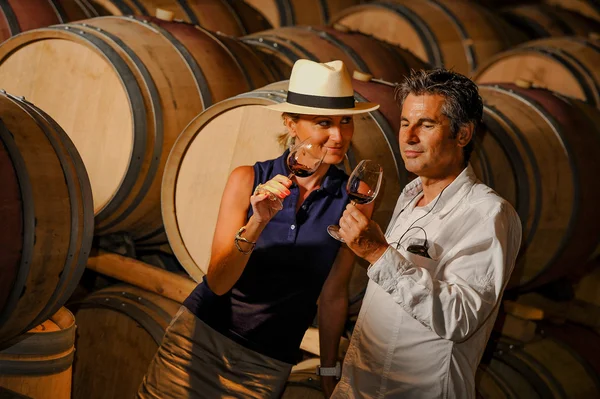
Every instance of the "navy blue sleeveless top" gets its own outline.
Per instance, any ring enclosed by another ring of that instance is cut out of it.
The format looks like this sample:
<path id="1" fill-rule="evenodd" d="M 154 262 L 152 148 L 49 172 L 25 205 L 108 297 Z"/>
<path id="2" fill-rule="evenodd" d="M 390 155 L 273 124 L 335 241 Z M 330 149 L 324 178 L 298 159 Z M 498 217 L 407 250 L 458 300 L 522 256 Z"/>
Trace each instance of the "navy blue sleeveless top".
<path id="1" fill-rule="evenodd" d="M 221 296 L 214 294 L 207 285 L 206 278 L 183 303 L 190 311 L 215 330 L 250 349 L 293 365 L 299 360 L 299 347 L 305 332 L 314 319 L 317 307 L 316 302 L 341 245 L 327 233 L 327 225 L 338 223 L 348 201 L 345 185 L 349 176 L 334 166 L 330 166 L 320 188 L 310 193 L 297 213 L 296 206 L 300 192 L 295 182 L 290 189 L 291 193 L 283 202 L 283 208 L 268 224 L 263 231 L 239 280 L 229 292 Z M 278 174 L 285 175 L 289 174 L 285 161 L 288 150 L 280 158 L 254 164 L 254 187 L 265 182 Z M 249 206 L 248 217 L 253 214 Z"/>

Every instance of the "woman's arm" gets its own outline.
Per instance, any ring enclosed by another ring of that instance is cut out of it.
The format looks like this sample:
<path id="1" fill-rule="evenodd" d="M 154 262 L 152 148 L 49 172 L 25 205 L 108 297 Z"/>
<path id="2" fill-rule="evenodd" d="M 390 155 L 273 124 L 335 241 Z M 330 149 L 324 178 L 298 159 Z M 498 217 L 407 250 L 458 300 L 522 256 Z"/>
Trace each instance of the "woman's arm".
<path id="1" fill-rule="evenodd" d="M 234 238 L 242 226 L 246 226 L 246 230 L 240 236 L 252 242 L 256 242 L 263 230 L 270 220 L 279 210 L 280 202 L 269 200 L 269 194 L 265 193 L 254 195 L 252 191 L 254 183 L 254 170 L 252 166 L 242 166 L 235 169 L 231 174 L 225 187 L 221 202 L 212 244 L 211 255 L 206 279 L 211 290 L 218 295 L 222 295 L 229 291 L 239 279 L 249 259 L 250 253 L 243 253 L 251 250 L 254 246 L 238 240 L 238 244 L 244 252 L 240 251 L 235 245 Z M 290 193 L 288 189 L 291 181 L 284 176 L 278 175 L 262 186 L 283 200 Z M 253 207 L 253 215 L 247 220 L 247 214 L 249 206 Z"/>
<path id="2" fill-rule="evenodd" d="M 348 301 L 348 288 L 353 268 L 355 257 L 354 253 L 344 244 L 337 255 L 329 275 L 323 287 L 319 301 L 319 313 L 318 317 L 319 327 L 320 355 L 320 363 L 322 367 L 331 367 L 335 366 L 338 356 L 339 341 L 344 329 L 347 315 Z M 334 377 L 321 377 L 322 387 L 327 398 L 331 395 L 336 384 Z M 362 211 L 370 217 L 373 211 L 374 203 L 360 207 Z"/>

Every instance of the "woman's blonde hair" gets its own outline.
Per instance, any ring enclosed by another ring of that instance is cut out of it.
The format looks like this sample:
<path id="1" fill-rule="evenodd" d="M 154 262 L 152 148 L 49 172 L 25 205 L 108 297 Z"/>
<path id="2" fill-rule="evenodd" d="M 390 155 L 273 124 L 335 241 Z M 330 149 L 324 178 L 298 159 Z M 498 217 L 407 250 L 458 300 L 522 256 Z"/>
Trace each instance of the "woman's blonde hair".
<path id="1" fill-rule="evenodd" d="M 277 140 L 280 145 L 284 150 L 293 147 L 295 143 L 295 138 L 287 131 L 278 136 Z M 286 125 L 286 119 L 290 119 L 294 122 L 297 123 L 300 118 L 300 114 L 284 112 L 282 114 L 283 124 Z"/>

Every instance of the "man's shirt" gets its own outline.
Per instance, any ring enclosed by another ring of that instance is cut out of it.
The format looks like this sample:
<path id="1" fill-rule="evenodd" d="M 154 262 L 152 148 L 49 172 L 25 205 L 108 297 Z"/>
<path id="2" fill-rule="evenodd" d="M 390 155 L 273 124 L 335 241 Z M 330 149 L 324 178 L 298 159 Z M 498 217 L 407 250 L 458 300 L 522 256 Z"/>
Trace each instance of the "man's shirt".
<path id="1" fill-rule="evenodd" d="M 427 206 L 415 207 L 422 195 L 422 183 L 418 178 L 406 186 L 399 199 L 386 235 L 390 247 L 368 270 L 369 282 L 344 365 L 342 378 L 332 398 L 401 398 L 405 399 L 454 398 L 466 399 L 475 397 L 475 373 L 495 321 L 501 296 L 511 274 L 521 242 L 521 223 L 513 207 L 490 188 L 478 181 L 470 165 Z M 426 234 L 429 258 L 406 251 L 411 244 L 423 244 Z"/>

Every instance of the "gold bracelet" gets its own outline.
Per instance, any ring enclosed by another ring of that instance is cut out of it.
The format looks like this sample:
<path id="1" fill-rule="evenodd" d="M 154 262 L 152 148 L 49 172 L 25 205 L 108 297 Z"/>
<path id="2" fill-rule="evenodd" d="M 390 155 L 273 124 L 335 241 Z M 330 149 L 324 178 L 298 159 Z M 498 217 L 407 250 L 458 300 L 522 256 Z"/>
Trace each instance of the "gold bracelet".
<path id="1" fill-rule="evenodd" d="M 242 226 L 238 231 L 235 236 L 234 243 L 238 251 L 244 254 L 250 254 L 254 249 L 256 245 L 256 242 L 249 241 L 249 240 L 243 237 L 241 237 L 241 234 L 246 231 L 246 226 Z M 242 241 L 248 244 L 250 244 L 253 246 L 248 250 L 243 250 L 240 246 L 238 241 Z"/>

